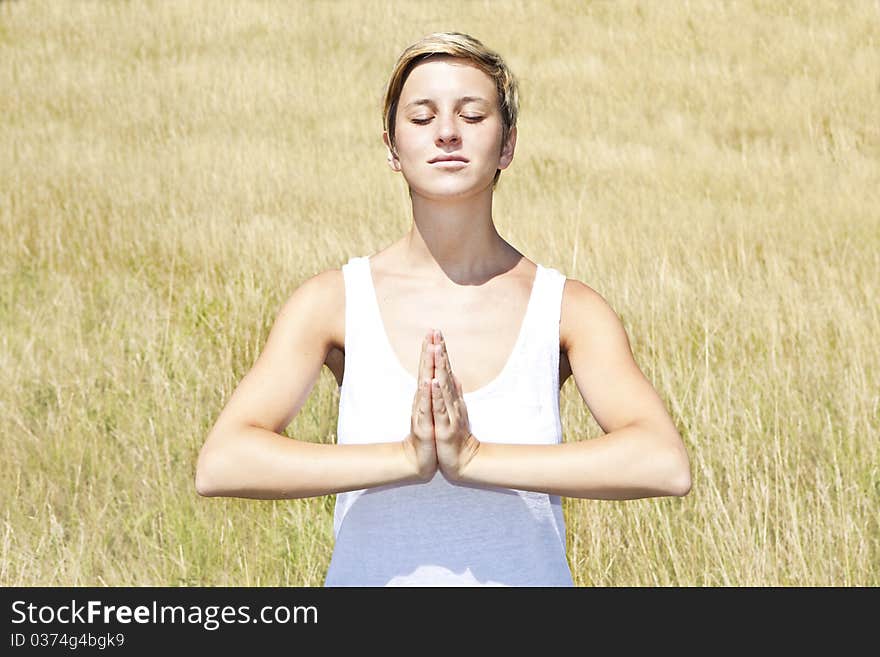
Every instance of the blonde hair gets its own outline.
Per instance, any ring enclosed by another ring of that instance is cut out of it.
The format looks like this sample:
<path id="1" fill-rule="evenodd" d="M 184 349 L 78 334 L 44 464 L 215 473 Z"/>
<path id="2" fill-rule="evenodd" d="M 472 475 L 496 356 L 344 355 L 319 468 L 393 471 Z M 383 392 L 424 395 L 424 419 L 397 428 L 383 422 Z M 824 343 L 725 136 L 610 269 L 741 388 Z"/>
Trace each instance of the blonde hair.
<path id="1" fill-rule="evenodd" d="M 406 79 L 416 65 L 433 56 L 450 56 L 467 60 L 492 78 L 495 82 L 502 121 L 502 149 L 512 129 L 516 126 L 518 111 L 518 85 L 514 76 L 499 54 L 487 48 L 477 39 L 469 35 L 457 32 L 442 32 L 428 35 L 406 48 L 398 58 L 385 91 L 383 113 L 383 127 L 388 134 L 392 147 L 392 151 L 396 149 L 394 132 L 399 98 Z M 496 172 L 493 182 L 494 188 L 501 174 L 500 168 Z"/>

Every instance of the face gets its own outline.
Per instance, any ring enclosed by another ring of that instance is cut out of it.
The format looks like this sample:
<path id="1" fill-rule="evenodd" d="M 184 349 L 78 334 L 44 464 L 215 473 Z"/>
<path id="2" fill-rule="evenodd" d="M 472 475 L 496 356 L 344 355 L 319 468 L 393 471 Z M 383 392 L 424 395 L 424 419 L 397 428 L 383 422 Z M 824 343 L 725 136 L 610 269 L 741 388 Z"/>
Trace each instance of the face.
<path id="1" fill-rule="evenodd" d="M 389 153 L 389 164 L 393 170 L 402 172 L 413 193 L 435 199 L 463 197 L 491 188 L 496 170 L 507 168 L 512 160 L 516 137 L 516 129 L 511 130 L 504 150 L 501 143 L 503 124 L 498 103 L 498 96 L 493 79 L 465 60 L 450 58 L 423 61 L 411 71 L 401 91 L 396 113 L 396 157 L 386 132 L 383 137 Z M 459 161 L 436 162 L 439 157 L 456 157 Z"/>

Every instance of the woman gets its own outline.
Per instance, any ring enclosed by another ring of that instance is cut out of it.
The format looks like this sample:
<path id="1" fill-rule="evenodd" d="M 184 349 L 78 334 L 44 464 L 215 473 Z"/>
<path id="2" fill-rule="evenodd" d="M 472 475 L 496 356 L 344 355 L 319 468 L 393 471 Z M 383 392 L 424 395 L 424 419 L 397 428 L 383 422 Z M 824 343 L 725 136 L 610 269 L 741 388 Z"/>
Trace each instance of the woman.
<path id="1" fill-rule="evenodd" d="M 512 163 L 516 141 L 517 86 L 504 60 L 467 34 L 439 32 L 422 39 L 401 53 L 386 91 L 383 137 L 391 170 L 402 173 L 411 191 L 413 226 L 407 235 L 383 250 L 307 279 L 283 306 L 259 358 L 224 407 L 199 456 L 195 484 L 200 495 L 260 498 L 293 498 L 337 494 L 334 521 L 335 547 L 324 586 L 442 585 L 572 586 L 560 496 L 619 499 L 688 494 L 691 485 L 689 460 L 681 438 L 656 391 L 635 364 L 621 321 L 600 295 L 586 285 L 529 260 L 497 234 L 492 215 L 493 192 L 501 171 Z M 341 384 L 337 445 L 308 443 L 279 436 L 305 402 L 324 364 Z M 594 440 L 562 443 L 558 390 L 570 375 L 605 435 Z"/>

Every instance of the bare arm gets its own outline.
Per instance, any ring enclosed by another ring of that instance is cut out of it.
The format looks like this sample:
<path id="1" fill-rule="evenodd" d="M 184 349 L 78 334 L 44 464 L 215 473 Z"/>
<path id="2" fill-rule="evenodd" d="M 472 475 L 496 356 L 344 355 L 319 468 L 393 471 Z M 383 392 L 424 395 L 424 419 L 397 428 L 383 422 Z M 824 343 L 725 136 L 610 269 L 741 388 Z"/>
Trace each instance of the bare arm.
<path id="1" fill-rule="evenodd" d="M 635 363 L 625 331 L 618 317 L 600 295 L 580 282 L 569 279 L 566 283 L 561 326 L 561 337 L 579 392 L 595 418 L 606 434 L 596 439 L 553 445 L 534 445 L 479 443 L 477 436 L 470 447 L 471 457 L 458 479 L 462 482 L 544 492 L 572 497 L 600 499 L 626 499 L 687 494 L 691 487 L 690 463 L 684 444 L 659 395 Z"/>
<path id="2" fill-rule="evenodd" d="M 389 436 L 389 442 L 352 445 L 317 444 L 288 438 L 280 434 L 303 406 L 319 376 L 321 369 L 334 340 L 334 323 L 344 316 L 344 286 L 341 270 L 329 270 L 307 280 L 292 294 L 279 313 L 259 358 L 234 391 L 209 434 L 199 454 L 194 485 L 200 495 L 271 499 L 311 497 L 399 482 L 422 481 L 406 451 L 407 444 Z"/>

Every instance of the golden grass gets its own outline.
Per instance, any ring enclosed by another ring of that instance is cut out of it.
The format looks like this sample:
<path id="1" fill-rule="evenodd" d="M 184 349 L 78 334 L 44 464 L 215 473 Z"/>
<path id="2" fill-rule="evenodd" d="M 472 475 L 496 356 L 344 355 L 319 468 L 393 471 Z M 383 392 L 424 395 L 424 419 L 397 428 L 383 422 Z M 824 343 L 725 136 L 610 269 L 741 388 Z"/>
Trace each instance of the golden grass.
<path id="1" fill-rule="evenodd" d="M 531 258 L 589 284 L 604 295 L 624 320 L 638 361 L 666 401 L 691 453 L 695 486 L 688 497 L 614 502 L 565 498 L 570 559 L 577 585 L 879 585 L 880 581 L 880 413 L 878 287 L 880 280 L 880 6 L 875 2 L 540 3 L 0 2 L 0 330 L 0 361 L 6 382 L 0 395 L 0 585 L 320 585 L 331 554 L 333 496 L 285 501 L 198 498 L 192 481 L 196 454 L 226 398 L 255 358 L 282 301 L 308 276 L 379 249 L 409 228 L 405 182 L 386 169 L 381 138 L 381 92 L 396 55 L 427 32 L 449 29 L 471 33 L 504 55 L 521 81 L 522 102 L 517 155 L 495 192 L 498 231 Z M 286 433 L 303 440 L 333 442 L 338 396 L 328 371 Z M 600 433 L 571 381 L 563 389 L 565 439 L 587 439 Z"/>

